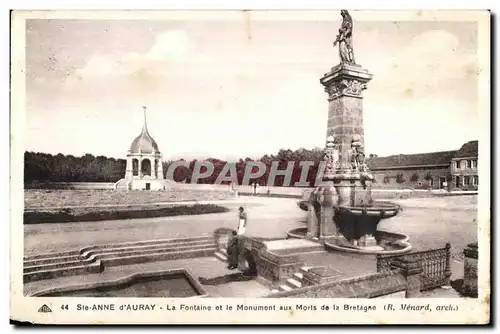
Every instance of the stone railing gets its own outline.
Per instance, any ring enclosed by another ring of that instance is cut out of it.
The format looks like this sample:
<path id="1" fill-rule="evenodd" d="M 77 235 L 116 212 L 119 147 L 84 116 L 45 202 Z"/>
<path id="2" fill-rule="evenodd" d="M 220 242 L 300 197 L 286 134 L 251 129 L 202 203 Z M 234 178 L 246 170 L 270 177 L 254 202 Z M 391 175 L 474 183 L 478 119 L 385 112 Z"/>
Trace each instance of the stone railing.
<path id="1" fill-rule="evenodd" d="M 417 262 L 422 269 L 421 278 L 421 290 L 428 290 L 450 284 L 451 268 L 450 269 L 451 246 L 448 242 L 444 248 L 433 249 L 431 250 L 414 252 L 404 255 L 397 255 L 389 256 L 377 255 L 377 272 L 390 271 L 402 261 L 407 261 L 409 260 Z"/>
<path id="2" fill-rule="evenodd" d="M 464 278 L 462 290 L 463 294 L 467 296 L 474 297 L 478 297 L 478 242 L 468 244 L 464 251 Z"/>

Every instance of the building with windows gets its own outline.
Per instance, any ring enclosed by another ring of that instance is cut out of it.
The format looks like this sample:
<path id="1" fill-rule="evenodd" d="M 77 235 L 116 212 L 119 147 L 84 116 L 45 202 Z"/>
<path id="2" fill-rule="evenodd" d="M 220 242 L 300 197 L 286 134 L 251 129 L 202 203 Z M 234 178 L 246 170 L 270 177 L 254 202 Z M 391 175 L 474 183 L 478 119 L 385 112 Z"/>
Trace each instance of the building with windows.
<path id="1" fill-rule="evenodd" d="M 478 141 L 472 141 L 463 145 L 453 158 L 451 164 L 451 176 L 452 188 L 465 189 L 477 189 L 479 181 L 478 176 Z"/>
<path id="2" fill-rule="evenodd" d="M 478 172 L 477 168 L 478 160 L 478 141 L 471 141 L 464 144 L 459 150 L 414 154 L 404 154 L 381 157 L 371 157 L 367 159 L 367 163 L 375 178 L 373 188 L 403 188 L 426 189 L 471 190 L 477 190 L 478 186 Z"/>

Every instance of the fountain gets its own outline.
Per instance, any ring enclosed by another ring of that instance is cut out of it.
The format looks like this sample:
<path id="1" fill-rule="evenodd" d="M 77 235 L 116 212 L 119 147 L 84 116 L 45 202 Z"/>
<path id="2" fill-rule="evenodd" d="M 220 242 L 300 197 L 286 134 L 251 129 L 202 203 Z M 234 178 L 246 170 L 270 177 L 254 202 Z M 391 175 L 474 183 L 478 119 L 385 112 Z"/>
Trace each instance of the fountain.
<path id="1" fill-rule="evenodd" d="M 324 158 L 325 168 L 322 184 L 309 194 L 307 199 L 298 206 L 308 211 L 308 229 L 296 229 L 288 231 L 288 236 L 308 239 L 324 243 L 327 248 L 358 253 L 381 254 L 407 253 L 412 249 L 405 234 L 377 231 L 377 226 L 380 221 L 397 215 L 401 206 L 388 202 L 376 202 L 372 200 L 371 189 L 374 178 L 365 162 L 362 94 L 373 75 L 355 62 L 352 41 L 352 18 L 346 10 L 341 10 L 343 21 L 334 45 L 339 45 L 340 64 L 334 67 L 319 80 L 328 95 L 329 102 L 327 140 Z"/>

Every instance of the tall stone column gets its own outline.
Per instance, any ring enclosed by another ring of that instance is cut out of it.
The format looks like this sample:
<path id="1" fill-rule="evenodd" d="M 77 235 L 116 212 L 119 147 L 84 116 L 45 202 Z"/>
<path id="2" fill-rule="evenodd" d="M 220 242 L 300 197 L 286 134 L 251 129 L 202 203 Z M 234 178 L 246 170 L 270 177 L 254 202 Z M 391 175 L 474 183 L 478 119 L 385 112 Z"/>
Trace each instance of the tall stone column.
<path id="1" fill-rule="evenodd" d="M 334 182 L 339 198 L 338 204 L 343 206 L 371 205 L 371 182 L 373 178 L 372 174 L 361 175 L 359 171 L 354 169 L 352 162 L 353 143 L 356 142 L 362 149 L 364 145 L 364 137 L 362 93 L 373 76 L 367 70 L 358 65 L 349 65 L 344 63 L 334 67 L 319 80 L 328 94 L 329 107 L 328 113 L 327 137 L 332 136 L 339 153 L 338 157 L 339 161 L 334 176 L 330 178 Z"/>

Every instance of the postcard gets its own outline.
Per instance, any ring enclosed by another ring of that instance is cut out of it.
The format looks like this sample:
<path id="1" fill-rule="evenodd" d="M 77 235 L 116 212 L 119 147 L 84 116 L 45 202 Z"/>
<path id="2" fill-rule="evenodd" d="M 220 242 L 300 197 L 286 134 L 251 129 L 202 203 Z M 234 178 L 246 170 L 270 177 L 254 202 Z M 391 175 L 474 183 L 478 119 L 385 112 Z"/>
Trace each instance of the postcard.
<path id="1" fill-rule="evenodd" d="M 11 18 L 11 321 L 41 324 L 485 324 L 490 322 L 490 11 L 375 11 L 344 9 L 340 10 L 114 11 L 13 11 Z"/>

